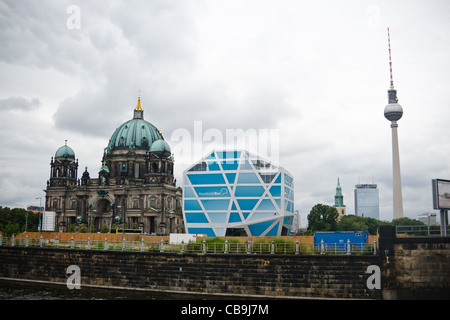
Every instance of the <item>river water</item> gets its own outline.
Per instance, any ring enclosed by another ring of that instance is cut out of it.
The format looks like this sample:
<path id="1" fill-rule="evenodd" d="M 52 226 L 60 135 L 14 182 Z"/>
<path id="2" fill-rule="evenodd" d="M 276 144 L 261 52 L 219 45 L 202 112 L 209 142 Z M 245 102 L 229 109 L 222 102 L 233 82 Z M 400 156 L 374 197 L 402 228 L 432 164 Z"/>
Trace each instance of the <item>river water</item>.
<path id="1" fill-rule="evenodd" d="M 0 280 L 0 300 L 185 300 L 208 299 L 208 296 L 183 294 L 176 294 L 153 292 L 148 292 L 132 290 L 108 289 L 99 288 L 81 287 L 81 289 L 68 289 L 65 285 L 51 284 L 33 283 L 17 281 Z"/>

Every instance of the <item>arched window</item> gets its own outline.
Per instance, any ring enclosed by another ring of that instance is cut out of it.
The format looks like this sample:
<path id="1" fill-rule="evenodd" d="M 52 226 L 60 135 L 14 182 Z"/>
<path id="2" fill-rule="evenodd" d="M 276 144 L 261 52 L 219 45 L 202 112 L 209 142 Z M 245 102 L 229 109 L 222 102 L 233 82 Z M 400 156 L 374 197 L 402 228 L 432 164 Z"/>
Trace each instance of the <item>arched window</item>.
<path id="1" fill-rule="evenodd" d="M 154 161 L 151 165 L 151 172 L 153 173 L 157 173 L 158 171 L 158 164 L 155 162 Z"/>
<path id="2" fill-rule="evenodd" d="M 134 175 L 136 179 L 139 178 L 139 163 L 135 163 L 135 166 Z"/>
<path id="3" fill-rule="evenodd" d="M 153 196 L 150 201 L 150 207 L 152 208 L 156 208 L 156 200 Z"/>

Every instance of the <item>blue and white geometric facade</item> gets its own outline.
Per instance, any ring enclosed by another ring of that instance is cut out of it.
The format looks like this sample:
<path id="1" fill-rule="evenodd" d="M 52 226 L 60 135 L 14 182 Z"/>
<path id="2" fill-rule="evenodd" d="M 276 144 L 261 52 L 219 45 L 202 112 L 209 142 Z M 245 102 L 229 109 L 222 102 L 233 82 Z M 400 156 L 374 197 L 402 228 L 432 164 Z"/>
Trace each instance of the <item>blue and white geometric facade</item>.
<path id="1" fill-rule="evenodd" d="M 289 235 L 294 216 L 294 187 L 292 175 L 282 168 L 274 165 L 244 150 L 238 151 L 213 151 L 183 172 L 183 213 L 186 232 L 192 234 L 206 234 L 210 236 L 272 236 Z"/>

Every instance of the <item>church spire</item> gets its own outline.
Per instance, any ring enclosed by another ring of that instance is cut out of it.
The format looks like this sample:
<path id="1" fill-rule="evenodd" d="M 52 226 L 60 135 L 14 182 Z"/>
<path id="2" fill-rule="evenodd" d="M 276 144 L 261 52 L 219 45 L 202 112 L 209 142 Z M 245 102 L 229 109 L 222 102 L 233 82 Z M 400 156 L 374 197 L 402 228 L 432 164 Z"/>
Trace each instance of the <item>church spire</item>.
<path id="1" fill-rule="evenodd" d="M 339 177 L 338 178 L 336 190 L 335 201 L 335 207 L 344 207 L 343 200 L 342 189 L 341 189 Z"/>

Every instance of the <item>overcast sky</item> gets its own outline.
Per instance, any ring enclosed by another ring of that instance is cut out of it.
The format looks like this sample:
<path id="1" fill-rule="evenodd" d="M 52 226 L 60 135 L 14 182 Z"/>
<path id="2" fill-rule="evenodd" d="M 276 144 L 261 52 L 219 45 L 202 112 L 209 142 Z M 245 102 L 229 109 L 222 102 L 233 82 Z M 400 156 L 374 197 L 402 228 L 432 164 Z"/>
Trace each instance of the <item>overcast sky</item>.
<path id="1" fill-rule="evenodd" d="M 183 170 L 208 153 L 210 148 L 221 148 L 219 140 L 210 138 L 238 129 L 258 133 L 259 143 L 265 143 L 263 132 L 272 132 L 272 146 L 279 152 L 272 157 L 295 177 L 295 206 L 305 220 L 312 206 L 318 203 L 333 205 L 337 177 L 341 181 L 347 213 L 354 213 L 353 187 L 358 183 L 377 183 L 380 195 L 380 219 L 392 221 L 392 161 L 390 124 L 383 116 L 389 82 L 387 27 L 390 27 L 394 82 L 404 114 L 399 123 L 399 142 L 405 216 L 413 218 L 432 209 L 431 178 L 450 179 L 450 142 L 448 121 L 450 117 L 450 2 L 446 0 L 333 1 L 269 0 L 89 1 L 1 0 L 0 6 L 0 205 L 14 207 L 38 205 L 50 173 L 50 159 L 67 138 L 79 161 L 79 178 L 86 165 L 92 177 L 97 177 L 103 151 L 115 129 L 131 118 L 140 88 L 144 118 L 161 130 L 174 151 L 176 177 L 181 185 Z M 186 153 L 186 142 L 195 145 L 199 133 L 204 146 Z"/>

